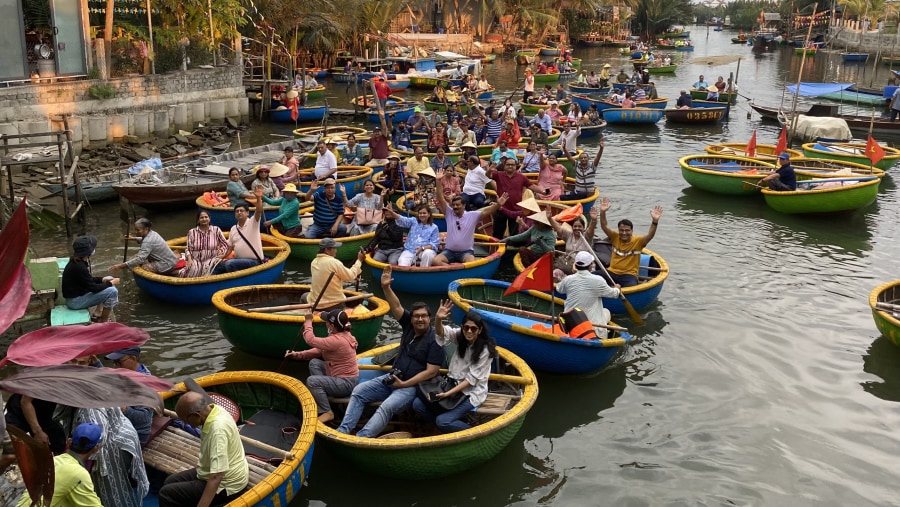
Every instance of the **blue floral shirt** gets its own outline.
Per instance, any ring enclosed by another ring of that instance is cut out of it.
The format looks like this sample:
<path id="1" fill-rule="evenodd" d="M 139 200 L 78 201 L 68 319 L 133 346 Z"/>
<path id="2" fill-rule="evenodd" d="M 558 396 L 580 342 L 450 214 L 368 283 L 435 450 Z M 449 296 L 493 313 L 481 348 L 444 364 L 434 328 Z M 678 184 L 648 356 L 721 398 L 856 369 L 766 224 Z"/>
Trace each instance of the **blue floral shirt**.
<path id="1" fill-rule="evenodd" d="M 403 249 L 414 254 L 418 248 L 431 244 L 433 251 L 438 251 L 440 240 L 439 230 L 436 224 L 422 224 L 417 218 L 400 216 L 395 222 L 401 227 L 410 229 Z"/>

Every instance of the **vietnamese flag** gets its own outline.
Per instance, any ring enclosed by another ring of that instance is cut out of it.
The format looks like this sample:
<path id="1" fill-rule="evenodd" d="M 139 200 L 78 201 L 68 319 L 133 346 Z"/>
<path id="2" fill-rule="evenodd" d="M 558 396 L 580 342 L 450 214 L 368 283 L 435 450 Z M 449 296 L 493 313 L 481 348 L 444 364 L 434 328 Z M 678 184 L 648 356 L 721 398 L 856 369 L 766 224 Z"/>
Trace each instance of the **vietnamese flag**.
<path id="1" fill-rule="evenodd" d="M 755 129 L 750 140 L 747 145 L 746 150 L 747 157 L 753 158 L 756 156 L 757 140 L 757 133 Z"/>
<path id="2" fill-rule="evenodd" d="M 298 119 L 299 115 L 298 106 L 298 100 L 296 97 L 292 102 L 290 107 L 291 111 L 291 119 L 296 123 Z"/>
<path id="3" fill-rule="evenodd" d="M 779 155 L 787 149 L 787 132 L 786 127 L 783 127 L 781 131 L 779 139 L 775 149 L 775 156 Z"/>
<path id="4" fill-rule="evenodd" d="M 553 265 L 553 252 L 548 252 L 532 264 L 525 268 L 523 272 L 517 276 L 504 293 L 504 296 L 509 295 L 516 292 L 533 289 L 543 291 L 550 291 L 553 287 L 552 279 Z"/>
<path id="5" fill-rule="evenodd" d="M 869 135 L 867 140 L 866 147 L 866 157 L 870 160 L 872 165 L 876 164 L 885 157 L 885 152 L 881 146 L 875 141 L 871 135 Z"/>

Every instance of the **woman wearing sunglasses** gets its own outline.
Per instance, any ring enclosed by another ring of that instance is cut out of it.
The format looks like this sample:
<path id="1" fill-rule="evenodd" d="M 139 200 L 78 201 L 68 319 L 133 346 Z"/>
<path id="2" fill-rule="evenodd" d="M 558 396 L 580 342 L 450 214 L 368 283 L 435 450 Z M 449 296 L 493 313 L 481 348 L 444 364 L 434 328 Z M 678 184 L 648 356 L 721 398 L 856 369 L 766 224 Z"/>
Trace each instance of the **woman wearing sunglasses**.
<path id="1" fill-rule="evenodd" d="M 448 300 L 442 302 L 435 315 L 435 340 L 441 347 L 454 342 L 457 348 L 450 361 L 448 377 L 456 381 L 456 386 L 446 392 L 435 394 L 436 399 L 451 397 L 460 392 L 465 396 L 455 408 L 440 413 L 436 403 L 428 403 L 417 397 L 413 404 L 414 411 L 422 418 L 434 422 L 441 432 L 448 433 L 465 430 L 471 427 L 465 420 L 465 416 L 484 402 L 488 393 L 488 383 L 492 360 L 497 357 L 496 342 L 489 336 L 484 322 L 478 313 L 470 311 L 463 317 L 461 328 L 444 327 L 443 322 L 450 314 L 453 303 Z"/>

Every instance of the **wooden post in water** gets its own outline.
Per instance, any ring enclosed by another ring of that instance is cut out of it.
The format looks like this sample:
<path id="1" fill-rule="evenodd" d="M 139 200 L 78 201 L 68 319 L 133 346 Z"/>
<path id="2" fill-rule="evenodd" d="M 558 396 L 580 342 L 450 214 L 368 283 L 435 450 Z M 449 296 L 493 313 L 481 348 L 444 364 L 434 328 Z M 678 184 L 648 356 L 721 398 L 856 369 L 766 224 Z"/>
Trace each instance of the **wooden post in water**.
<path id="1" fill-rule="evenodd" d="M 791 146 L 793 142 L 793 137 L 797 120 L 796 110 L 803 72 L 807 55 L 805 49 L 808 45 L 811 34 L 814 19 L 816 15 L 818 3 L 814 3 L 813 12 L 805 41 L 804 42 L 804 50 L 801 59 L 801 67 L 798 73 L 798 78 L 796 88 L 794 94 L 792 106 L 788 142 L 788 146 Z"/>

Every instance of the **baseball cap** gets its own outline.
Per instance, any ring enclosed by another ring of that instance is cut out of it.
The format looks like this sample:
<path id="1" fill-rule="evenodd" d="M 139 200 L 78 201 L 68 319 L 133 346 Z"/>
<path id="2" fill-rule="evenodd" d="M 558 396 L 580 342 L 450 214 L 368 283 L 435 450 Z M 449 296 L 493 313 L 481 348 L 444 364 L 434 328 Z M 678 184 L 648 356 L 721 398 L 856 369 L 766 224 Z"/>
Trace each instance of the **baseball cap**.
<path id="1" fill-rule="evenodd" d="M 141 351 L 140 347 L 135 346 L 118 350 L 108 354 L 106 358 L 110 360 L 116 361 L 126 356 L 132 356 L 139 357 Z"/>
<path id="2" fill-rule="evenodd" d="M 86 452 L 92 450 L 99 442 L 102 435 L 102 427 L 93 423 L 82 423 L 76 427 L 72 434 L 72 449 L 76 452 Z"/>
<path id="3" fill-rule="evenodd" d="M 343 245 L 342 243 L 334 240 L 333 238 L 323 238 L 319 243 L 319 249 L 332 248 L 337 248 Z"/>
<path id="4" fill-rule="evenodd" d="M 576 267 L 586 268 L 590 266 L 595 260 L 593 255 L 585 251 L 581 251 L 576 254 L 575 263 Z"/>
<path id="5" fill-rule="evenodd" d="M 784 152 L 779 155 L 780 160 L 781 159 L 790 159 L 790 157 L 789 153 L 785 152 Z"/>
<path id="6" fill-rule="evenodd" d="M 346 312 L 341 309 L 335 309 L 320 313 L 320 318 L 326 322 L 330 323 L 339 330 L 344 330 L 350 322 L 350 320 Z"/>
<path id="7" fill-rule="evenodd" d="M 328 177 L 330 178 L 326 178 L 323 182 L 323 185 L 335 185 L 336 183 L 336 181 L 332 178 Z"/>

